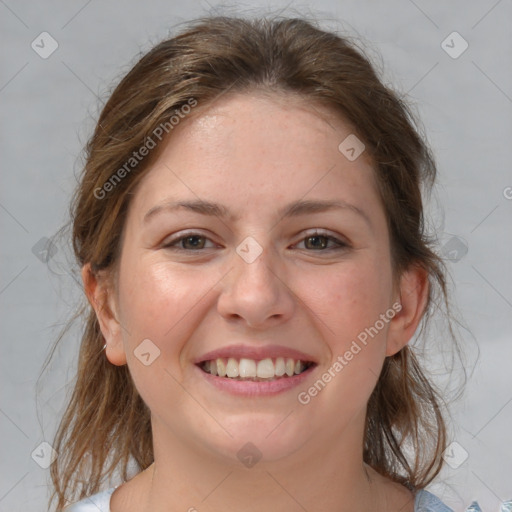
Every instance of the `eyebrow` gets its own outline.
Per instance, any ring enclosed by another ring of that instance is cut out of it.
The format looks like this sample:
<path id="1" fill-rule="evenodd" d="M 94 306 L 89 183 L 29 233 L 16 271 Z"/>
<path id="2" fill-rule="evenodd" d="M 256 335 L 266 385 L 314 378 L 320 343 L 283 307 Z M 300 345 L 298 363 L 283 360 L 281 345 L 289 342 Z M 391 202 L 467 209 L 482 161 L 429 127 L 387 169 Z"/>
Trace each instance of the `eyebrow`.
<path id="1" fill-rule="evenodd" d="M 336 209 L 342 209 L 351 211 L 359 216 L 372 228 L 371 220 L 365 211 L 354 205 L 341 200 L 297 200 L 285 206 L 278 211 L 279 218 L 295 217 L 305 215 L 324 212 Z M 237 221 L 240 217 L 235 217 L 224 205 L 204 200 L 182 200 L 180 201 L 167 201 L 153 207 L 144 215 L 143 222 L 145 223 L 158 214 L 164 212 L 172 212 L 180 209 L 184 209 L 208 216 L 216 216 L 220 218 L 227 218 L 233 221 Z"/>

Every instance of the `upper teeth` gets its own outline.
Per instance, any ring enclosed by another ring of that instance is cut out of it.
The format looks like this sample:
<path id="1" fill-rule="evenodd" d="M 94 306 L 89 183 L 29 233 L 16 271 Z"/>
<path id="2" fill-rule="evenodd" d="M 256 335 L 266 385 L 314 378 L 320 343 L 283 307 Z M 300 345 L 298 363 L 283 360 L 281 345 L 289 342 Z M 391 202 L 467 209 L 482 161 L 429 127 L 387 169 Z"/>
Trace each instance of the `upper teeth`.
<path id="1" fill-rule="evenodd" d="M 291 377 L 295 374 L 299 374 L 306 368 L 306 364 L 300 360 L 295 360 L 291 358 L 277 357 L 275 361 L 270 358 L 257 361 L 252 359 L 242 358 L 240 360 L 233 358 L 218 358 L 214 360 L 206 361 L 202 364 L 202 368 L 213 375 L 232 378 L 262 378 L 269 379 L 286 375 Z"/>

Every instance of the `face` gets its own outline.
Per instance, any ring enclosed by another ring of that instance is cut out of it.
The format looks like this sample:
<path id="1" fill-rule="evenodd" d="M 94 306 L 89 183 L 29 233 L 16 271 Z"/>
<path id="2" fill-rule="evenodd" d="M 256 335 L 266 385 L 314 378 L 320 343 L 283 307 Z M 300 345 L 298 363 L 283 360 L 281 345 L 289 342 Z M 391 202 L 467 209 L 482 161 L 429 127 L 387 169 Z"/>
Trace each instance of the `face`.
<path id="1" fill-rule="evenodd" d="M 114 365 L 127 363 L 141 397 L 151 409 L 153 426 L 163 442 L 176 442 L 211 455 L 235 460 L 237 452 L 250 440 L 268 461 L 303 453 L 314 453 L 335 445 L 350 424 L 353 437 L 362 433 L 366 403 L 376 383 L 385 356 L 398 350 L 393 329 L 399 316 L 393 306 L 399 298 L 393 286 L 388 229 L 372 168 L 364 152 L 352 162 L 337 148 L 354 129 L 322 106 L 311 106 L 298 99 L 235 94 L 219 100 L 198 115 L 180 123 L 133 196 L 126 219 L 113 306 L 116 318 L 101 324 L 108 342 L 107 356 Z M 180 202 L 195 202 L 195 206 L 173 206 Z"/>

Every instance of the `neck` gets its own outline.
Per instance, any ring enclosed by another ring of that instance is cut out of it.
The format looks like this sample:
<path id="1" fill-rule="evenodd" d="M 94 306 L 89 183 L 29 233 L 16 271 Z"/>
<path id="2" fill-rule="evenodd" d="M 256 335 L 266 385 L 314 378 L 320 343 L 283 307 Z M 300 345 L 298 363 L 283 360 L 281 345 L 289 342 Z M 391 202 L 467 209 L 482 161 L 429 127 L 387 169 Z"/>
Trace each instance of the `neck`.
<path id="1" fill-rule="evenodd" d="M 264 510 L 269 512 L 286 511 L 321 510 L 325 512 L 385 510 L 386 495 L 383 491 L 383 478 L 365 464 L 362 458 L 362 439 L 354 434 L 362 431 L 360 423 L 347 426 L 331 444 L 324 439 L 314 440 L 288 456 L 268 461 L 264 457 L 251 467 L 246 467 L 236 458 L 220 457 L 206 448 L 188 445 L 174 436 L 153 418 L 153 433 L 155 462 L 147 471 L 144 512 L 164 512 L 185 511 L 193 512 L 236 511 L 258 512 Z"/>

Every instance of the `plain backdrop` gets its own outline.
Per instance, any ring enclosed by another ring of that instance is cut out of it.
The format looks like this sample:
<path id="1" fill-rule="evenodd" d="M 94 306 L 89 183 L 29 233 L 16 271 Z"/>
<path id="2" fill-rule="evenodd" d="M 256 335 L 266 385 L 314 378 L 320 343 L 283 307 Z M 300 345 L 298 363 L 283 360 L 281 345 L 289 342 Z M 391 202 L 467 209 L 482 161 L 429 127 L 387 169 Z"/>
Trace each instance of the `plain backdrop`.
<path id="1" fill-rule="evenodd" d="M 49 469 L 45 468 L 57 422 L 72 385 L 79 342 L 79 327 L 75 327 L 64 340 L 45 378 L 38 382 L 42 366 L 54 341 L 81 296 L 76 270 L 69 267 L 65 240 L 45 253 L 46 243 L 68 220 L 68 205 L 81 165 L 80 154 L 109 91 L 135 62 L 139 54 L 175 32 L 177 23 L 209 13 L 264 15 L 269 5 L 262 1 L 232 4 L 192 0 L 182 3 L 167 0 L 135 1 L 74 0 L 65 2 L 0 0 L 1 65 L 0 84 L 1 123 L 0 249 L 1 365 L 0 429 L 1 437 L 0 511 L 45 511 L 49 488 Z M 498 511 L 500 500 L 512 499 L 512 321 L 511 223 L 512 217 L 512 68 L 512 4 L 511 0 L 452 1 L 396 0 L 381 2 L 366 0 L 323 0 L 312 3 L 274 2 L 271 8 L 288 7 L 281 14 L 314 14 L 324 27 L 363 38 L 369 53 L 383 73 L 383 79 L 409 98 L 422 121 L 439 166 L 439 184 L 431 212 L 455 287 L 453 298 L 468 329 L 461 330 L 462 343 L 470 354 L 465 394 L 453 405 L 449 440 L 455 442 L 447 456 L 450 462 L 431 489 L 455 510 L 462 510 L 475 498 L 485 511 Z"/>

